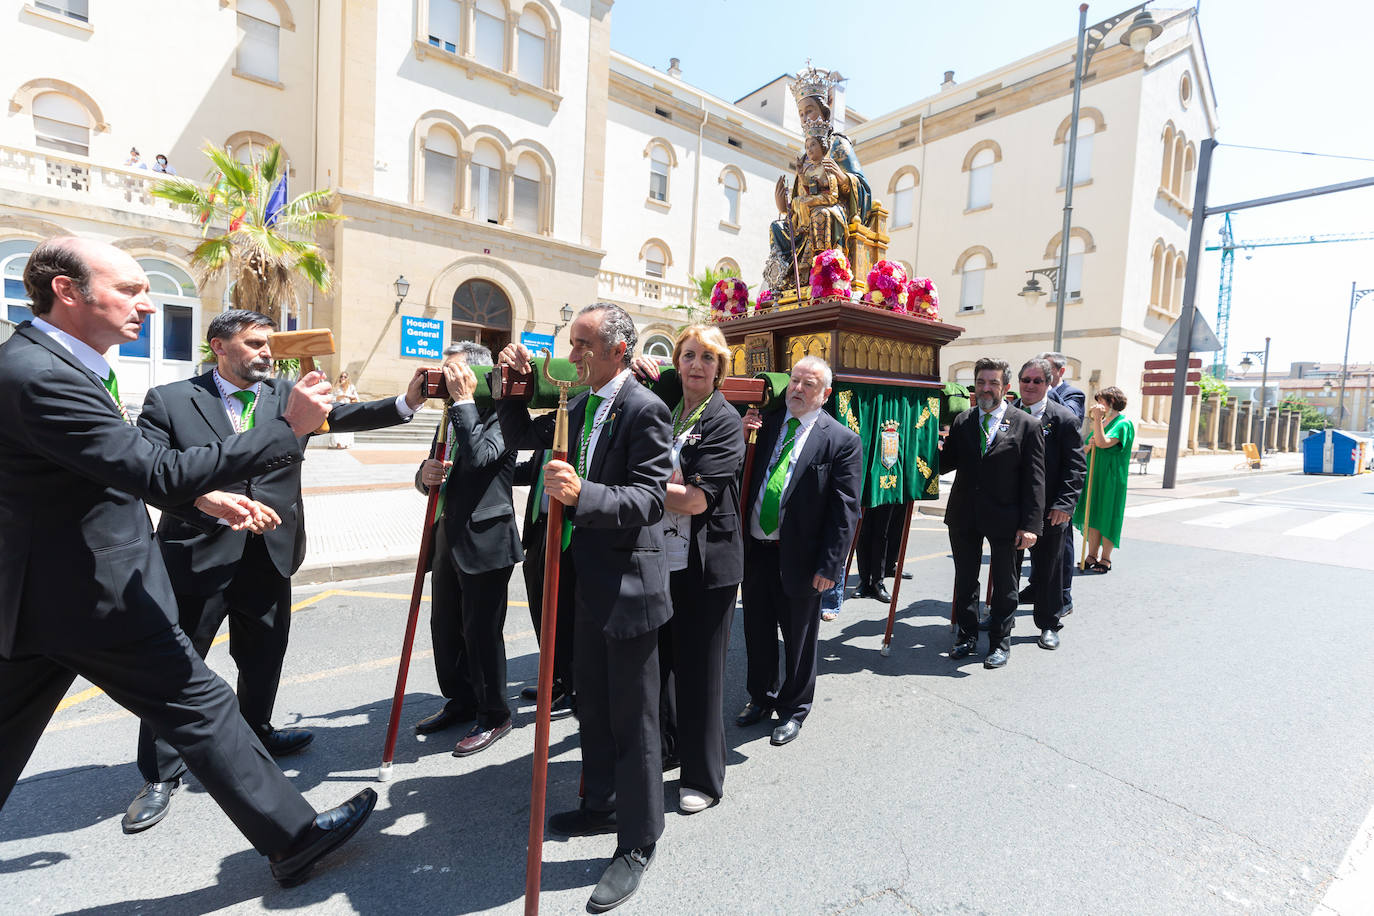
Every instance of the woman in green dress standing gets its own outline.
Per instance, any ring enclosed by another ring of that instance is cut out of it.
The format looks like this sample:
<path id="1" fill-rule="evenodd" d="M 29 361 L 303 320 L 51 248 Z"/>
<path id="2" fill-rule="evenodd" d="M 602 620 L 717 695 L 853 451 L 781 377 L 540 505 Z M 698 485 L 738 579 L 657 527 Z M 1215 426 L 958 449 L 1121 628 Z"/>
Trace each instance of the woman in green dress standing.
<path id="1" fill-rule="evenodd" d="M 1088 413 L 1089 435 L 1085 444 L 1089 459 L 1090 472 L 1087 490 L 1076 506 L 1073 525 L 1083 531 L 1086 542 L 1085 572 L 1105 573 L 1111 569 L 1111 554 L 1119 542 L 1126 501 L 1130 459 L 1134 438 L 1134 428 L 1130 420 L 1121 415 L 1128 401 L 1121 389 L 1113 386 L 1099 390 Z"/>

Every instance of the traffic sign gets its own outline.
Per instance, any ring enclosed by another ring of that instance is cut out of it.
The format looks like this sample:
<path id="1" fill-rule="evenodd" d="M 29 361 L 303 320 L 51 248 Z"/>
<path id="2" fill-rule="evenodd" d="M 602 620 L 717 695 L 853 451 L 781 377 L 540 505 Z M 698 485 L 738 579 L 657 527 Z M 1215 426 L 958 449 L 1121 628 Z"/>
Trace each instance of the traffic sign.
<path id="1" fill-rule="evenodd" d="M 1191 352 L 1214 352 L 1222 349 L 1221 344 L 1201 313 L 1194 309 L 1191 339 Z M 1171 325 L 1158 346 L 1153 350 L 1157 354 L 1165 356 L 1177 353 L 1179 340 L 1181 317 Z"/>
<path id="2" fill-rule="evenodd" d="M 1166 370 L 1173 371 L 1176 366 L 1176 358 L 1153 360 L 1144 361 L 1144 370 Z M 1191 358 L 1188 361 L 1188 369 L 1200 369 L 1202 365 L 1201 358 Z"/>
<path id="3" fill-rule="evenodd" d="M 1142 387 L 1141 392 L 1142 396 L 1171 396 L 1174 392 L 1173 386 L 1171 385 L 1149 385 Z M 1196 395 L 1200 393 L 1200 388 L 1195 385 L 1189 385 L 1185 387 L 1184 395 Z"/>
<path id="4" fill-rule="evenodd" d="M 1157 371 L 1153 372 L 1148 371 L 1143 374 L 1142 383 L 1146 385 L 1161 384 L 1173 384 L 1174 378 L 1174 374 L 1172 371 L 1166 372 Z M 1191 383 L 1200 381 L 1201 375 L 1200 370 L 1193 370 L 1186 373 L 1186 381 Z"/>

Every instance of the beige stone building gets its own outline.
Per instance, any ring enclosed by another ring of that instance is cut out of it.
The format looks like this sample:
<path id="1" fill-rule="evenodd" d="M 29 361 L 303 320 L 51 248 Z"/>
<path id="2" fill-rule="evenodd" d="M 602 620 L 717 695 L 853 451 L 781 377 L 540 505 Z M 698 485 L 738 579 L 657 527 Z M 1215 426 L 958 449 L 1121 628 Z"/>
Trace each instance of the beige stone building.
<path id="1" fill-rule="evenodd" d="M 132 401 L 148 386 L 195 372 L 197 341 L 226 298 L 223 287 L 196 288 L 189 259 L 201 231 L 191 216 L 151 197 L 153 157 L 162 152 L 183 175 L 203 176 L 203 143 L 229 144 L 240 156 L 279 141 L 291 163 L 291 192 L 330 187 L 344 216 L 321 240 L 337 273 L 332 295 L 301 291 L 299 309 L 283 321 L 334 328 L 341 350 L 328 369 L 349 368 L 364 393 L 393 391 L 447 339 L 479 339 L 490 345 L 555 338 L 555 352 L 567 352 L 561 312 L 600 298 L 621 302 L 637 317 L 645 350 L 664 354 L 692 296 L 689 278 L 707 268 L 735 268 L 757 290 L 774 212 L 773 184 L 799 150 L 801 134 L 785 76 L 730 102 L 697 90 L 672 61 L 662 71 L 609 50 L 613 3 L 542 0 L 203 0 L 175 5 L 81 0 L 8 0 L 0 6 L 18 34 L 0 68 L 9 108 L 0 123 L 0 265 L 5 277 L 5 317 L 25 317 L 19 273 L 35 241 L 60 231 L 105 238 L 131 251 L 150 273 L 160 310 L 143 339 L 116 353 L 122 386 Z M 945 318 L 968 328 L 944 358 L 946 374 L 959 379 L 984 352 L 1014 360 L 1049 346 L 1054 308 L 1018 297 L 1028 269 L 1056 264 L 1073 48 L 1070 40 L 972 80 L 949 81 L 931 96 L 867 121 L 836 101 L 874 192 L 890 212 L 891 256 L 937 281 Z M 1082 382 L 1138 390 L 1141 365 L 1179 308 L 1196 144 L 1215 129 L 1214 99 L 1193 13 L 1155 13 L 1166 31 L 1139 54 L 1109 39 L 1093 59 L 1083 93 L 1065 347 Z M 1139 404 L 1151 418 L 1168 405 Z"/>

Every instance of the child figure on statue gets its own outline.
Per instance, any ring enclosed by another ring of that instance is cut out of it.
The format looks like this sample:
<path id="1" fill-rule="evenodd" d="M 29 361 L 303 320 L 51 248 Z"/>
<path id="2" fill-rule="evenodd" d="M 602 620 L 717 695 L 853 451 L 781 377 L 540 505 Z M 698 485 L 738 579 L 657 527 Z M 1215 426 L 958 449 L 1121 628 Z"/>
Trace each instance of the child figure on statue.
<path id="1" fill-rule="evenodd" d="M 829 156 L 829 125 L 822 121 L 806 121 L 803 126 L 805 137 L 805 158 L 799 165 L 799 192 L 793 201 L 795 224 L 806 231 L 807 260 L 824 250 L 843 246 L 845 221 L 844 209 L 841 205 L 837 163 Z"/>

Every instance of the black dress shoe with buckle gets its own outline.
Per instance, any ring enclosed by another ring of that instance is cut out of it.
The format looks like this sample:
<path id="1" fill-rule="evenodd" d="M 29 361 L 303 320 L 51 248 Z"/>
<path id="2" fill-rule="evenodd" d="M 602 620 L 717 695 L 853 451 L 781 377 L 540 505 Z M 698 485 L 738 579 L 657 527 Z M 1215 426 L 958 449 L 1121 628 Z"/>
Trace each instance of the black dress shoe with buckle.
<path id="1" fill-rule="evenodd" d="M 799 734 L 801 727 L 801 723 L 795 719 L 788 719 L 772 731 L 770 742 L 774 746 L 783 746 L 794 740 Z"/>
<path id="2" fill-rule="evenodd" d="M 651 844 L 646 847 L 626 850 L 618 849 L 615 856 L 604 871 L 587 904 L 588 912 L 602 913 L 614 908 L 625 902 L 638 890 L 643 876 L 654 858 L 656 844 Z"/>
<path id="3" fill-rule="evenodd" d="M 157 824 L 166 816 L 170 803 L 170 798 L 181 785 L 180 778 L 165 782 L 147 783 L 131 803 L 120 823 L 124 834 L 133 834 L 147 829 Z"/>
<path id="4" fill-rule="evenodd" d="M 291 887 L 301 884 L 308 878 L 310 871 L 317 862 L 352 837 L 372 813 L 378 797 L 373 788 L 363 790 L 340 806 L 319 813 L 303 836 L 286 852 L 270 857 L 270 866 L 273 876 L 282 887 Z"/>
<path id="5" fill-rule="evenodd" d="M 1004 667 L 1007 663 L 1009 656 L 1009 652 L 999 647 L 993 650 L 984 660 L 984 667 L 988 669 L 992 669 Z"/>
<path id="6" fill-rule="evenodd" d="M 265 749 L 274 757 L 280 757 L 292 755 L 301 751 L 311 744 L 314 738 L 313 732 L 305 729 L 277 729 L 269 727 L 269 730 L 259 732 L 260 739 Z"/>
<path id="7" fill-rule="evenodd" d="M 457 725 L 475 721 L 477 717 L 475 710 L 459 708 L 452 703 L 448 703 L 439 711 L 423 718 L 416 723 L 415 730 L 417 734 L 429 734 L 444 730 Z"/>
<path id="8" fill-rule="evenodd" d="M 548 819 L 548 826 L 551 833 L 566 837 L 599 835 L 617 832 L 618 826 L 616 811 L 597 811 L 581 806 L 579 808 L 554 814 Z"/>
<path id="9" fill-rule="evenodd" d="M 757 704 L 751 700 L 746 705 L 736 717 L 735 724 L 740 727 L 749 727 L 771 716 L 771 707 Z"/>
<path id="10" fill-rule="evenodd" d="M 489 747 L 512 730 L 512 720 L 508 719 L 501 724 L 492 728 L 485 728 L 480 724 L 474 725 L 463 739 L 459 741 L 452 752 L 454 757 L 463 757 L 475 754 Z"/>
<path id="11" fill-rule="evenodd" d="M 1040 647 L 1049 650 L 1057 649 L 1060 643 L 1060 638 L 1058 634 L 1055 630 L 1047 628 L 1041 631 L 1038 643 Z"/>
<path id="12" fill-rule="evenodd" d="M 954 644 L 949 654 L 950 659 L 959 659 L 967 657 L 971 655 L 976 651 L 977 643 L 977 636 L 965 636 L 961 635 Z"/>

